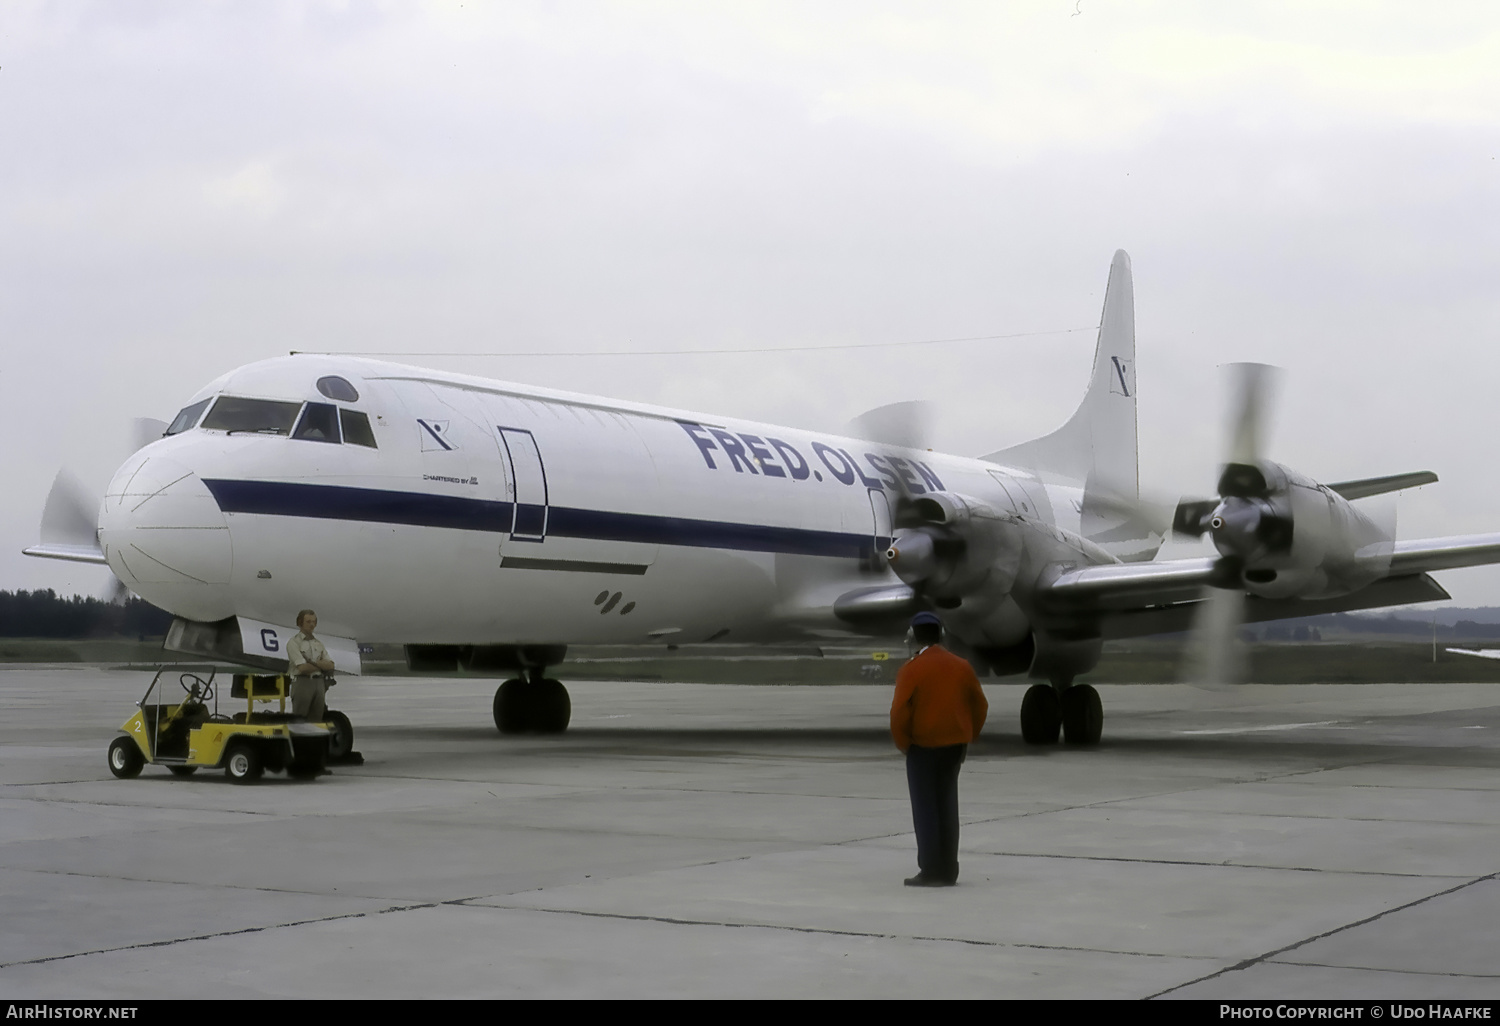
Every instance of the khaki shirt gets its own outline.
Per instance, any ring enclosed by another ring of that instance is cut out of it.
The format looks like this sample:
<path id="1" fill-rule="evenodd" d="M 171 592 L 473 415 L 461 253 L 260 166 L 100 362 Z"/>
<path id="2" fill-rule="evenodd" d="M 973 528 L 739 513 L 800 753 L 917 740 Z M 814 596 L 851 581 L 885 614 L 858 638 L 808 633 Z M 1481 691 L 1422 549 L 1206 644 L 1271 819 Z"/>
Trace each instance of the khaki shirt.
<path id="1" fill-rule="evenodd" d="M 327 651 L 323 644 L 314 637 L 299 632 L 286 646 L 290 672 L 295 675 L 299 666 L 305 663 L 310 663 L 316 666 L 319 661 L 328 659 Z M 321 675 L 324 671 L 318 669 L 314 671 L 316 675 Z"/>

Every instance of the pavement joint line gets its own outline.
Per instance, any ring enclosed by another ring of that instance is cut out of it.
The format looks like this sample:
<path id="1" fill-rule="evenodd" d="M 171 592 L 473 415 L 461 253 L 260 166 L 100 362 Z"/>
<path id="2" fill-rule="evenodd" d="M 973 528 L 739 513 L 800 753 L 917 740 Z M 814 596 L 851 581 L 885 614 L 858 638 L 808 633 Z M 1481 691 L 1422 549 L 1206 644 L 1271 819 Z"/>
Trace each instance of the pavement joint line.
<path id="1" fill-rule="evenodd" d="M 1468 880 L 1451 887 L 1382 911 L 1353 922 L 1336 927 L 1251 958 L 1196 979 L 1188 981 L 1146 996 L 1147 1000 L 1163 996 L 1188 986 L 1206 981 L 1232 972 L 1244 970 L 1311 943 L 1357 927 L 1364 926 L 1390 915 L 1485 882 L 1493 881 L 1500 877 L 1500 871 Z"/>
<path id="2" fill-rule="evenodd" d="M 217 890 L 229 890 L 317 897 L 348 898 L 376 901 L 382 900 L 382 896 L 361 894 L 352 891 L 343 894 L 324 891 L 234 884 L 230 883 L 206 882 L 84 872 L 73 870 L 64 870 L 5 865 L 0 865 L 0 870 L 19 873 L 34 873 L 88 879 L 148 883 L 169 886 L 196 887 Z"/>
<path id="3" fill-rule="evenodd" d="M 1217 956 L 1196 954 L 1120 950 L 1116 949 L 975 939 L 971 938 L 845 930 L 833 928 L 793 926 L 784 924 L 687 919 L 675 917 L 593 911 L 563 908 L 549 908 L 519 905 L 478 905 L 466 903 L 480 899 L 466 899 L 461 903 L 470 908 L 525 912 L 690 926 L 702 926 L 738 929 L 757 929 L 819 935 L 890 940 L 903 940 L 961 944 L 979 947 L 1008 948 L 1120 955 L 1148 958 L 1200 960 L 1215 960 Z"/>
<path id="4" fill-rule="evenodd" d="M 5 800 L 92 806 L 125 810 L 155 810 L 199 815 L 206 812 L 258 816 L 279 816 L 286 817 L 295 815 L 284 810 L 274 811 L 222 808 L 203 809 L 180 806 L 140 803 L 103 801 L 97 800 L 23 795 L 19 796 L 7 796 L 1 795 Z"/>
<path id="5" fill-rule="evenodd" d="M 1466 874 L 1409 873 L 1372 870 L 1337 869 L 1303 866 L 1283 866 L 1225 861 L 1141 858 L 1137 857 L 1006 851 L 987 851 L 983 849 L 969 849 L 974 854 L 1002 857 L 1060 859 L 1164 865 L 1264 870 L 1283 872 L 1294 872 L 1440 880 L 1451 879 L 1473 879 Z"/>
<path id="6" fill-rule="evenodd" d="M 1301 813 L 1212 810 L 1203 814 L 1238 816 L 1250 818 L 1297 819 L 1348 822 L 1397 823 L 1442 826 L 1493 826 L 1493 820 L 1441 820 L 1408 818 L 1393 816 L 1344 816 Z M 1157 808 L 1146 806 L 1144 811 L 1181 813 L 1186 814 L 1199 810 Z"/>
<path id="7" fill-rule="evenodd" d="M 1499 787 L 1438 788 L 1409 785 L 1349 783 L 1351 784 L 1333 785 L 1353 788 L 1384 789 L 1394 789 L 1418 791 L 1434 791 L 1442 793 L 1465 792 L 1472 792 L 1480 794 L 1488 794 L 1500 789 Z"/>
<path id="8" fill-rule="evenodd" d="M 1102 808 L 1126 802 L 1196 793 L 1200 791 L 1212 791 L 1227 784 L 1232 785 L 1241 782 L 1229 781 L 1209 787 L 1196 787 L 1157 792 L 1151 794 L 1102 799 L 1092 802 L 1059 805 L 1053 808 L 1022 810 L 1016 813 L 973 820 L 974 824 L 985 823 L 997 823 L 1009 820 L 1088 809 Z M 966 825 L 971 821 L 965 821 Z"/>
<path id="9" fill-rule="evenodd" d="M 1360 971 L 1434 977 L 1447 977 L 1467 979 L 1500 979 L 1500 974 L 1490 973 L 1469 973 L 1446 971 L 1430 971 L 1366 966 L 1352 966 L 1313 962 L 1306 962 L 1283 959 L 1270 959 L 1271 964 L 1326 969 Z"/>
<path id="10" fill-rule="evenodd" d="M 423 903 L 390 907 L 369 912 L 349 913 L 203 934 L 184 937 L 166 939 L 16 961 L 0 964 L 0 970 L 22 966 L 43 964 L 58 961 L 133 950 L 173 946 L 184 943 L 251 934 L 286 928 L 407 911 L 438 907 L 440 902 Z"/>
<path id="11" fill-rule="evenodd" d="M 368 777 L 386 780 L 412 780 L 425 782 L 470 784 L 507 787 L 514 786 L 533 788 L 561 788 L 581 794 L 590 793 L 650 792 L 708 794 L 739 794 L 757 796 L 777 796 L 819 798 L 835 798 L 840 800 L 907 801 L 906 795 L 890 798 L 862 795 L 812 794 L 797 791 L 753 790 L 738 788 L 697 788 L 623 784 L 610 786 L 524 781 L 497 781 L 463 777 L 435 777 L 395 774 L 359 773 L 358 778 Z M 504 800 L 554 797 L 547 795 L 510 795 Z M 39 786 L 35 785 L 11 785 L 16 786 Z M 357 775 L 349 774 L 351 780 Z"/>

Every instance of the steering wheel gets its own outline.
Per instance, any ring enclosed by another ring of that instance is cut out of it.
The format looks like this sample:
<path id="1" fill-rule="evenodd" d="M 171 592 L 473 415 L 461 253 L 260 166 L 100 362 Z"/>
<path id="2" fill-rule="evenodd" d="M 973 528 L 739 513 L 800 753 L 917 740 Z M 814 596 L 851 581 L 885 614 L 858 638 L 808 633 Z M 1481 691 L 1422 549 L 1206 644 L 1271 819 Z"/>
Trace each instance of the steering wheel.
<path id="1" fill-rule="evenodd" d="M 190 699 L 204 704 L 213 697 L 213 690 L 210 681 L 202 678 L 195 673 L 185 672 L 180 676 L 179 683 Z"/>

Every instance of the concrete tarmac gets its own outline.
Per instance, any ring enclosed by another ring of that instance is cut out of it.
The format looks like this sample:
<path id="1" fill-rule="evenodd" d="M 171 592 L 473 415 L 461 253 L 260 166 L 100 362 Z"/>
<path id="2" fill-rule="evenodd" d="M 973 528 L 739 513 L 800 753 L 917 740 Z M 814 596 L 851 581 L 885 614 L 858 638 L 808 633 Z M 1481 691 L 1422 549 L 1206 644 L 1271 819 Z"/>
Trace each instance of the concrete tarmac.
<path id="1" fill-rule="evenodd" d="M 1500 905 L 1500 685 L 1245 686 L 1222 695 L 1179 686 L 1104 687 L 1105 741 L 1095 749 L 1025 747 L 1017 736 L 1021 686 L 987 684 L 991 720 L 961 775 L 962 877 L 955 889 L 903 888 L 916 863 L 902 761 L 886 734 L 889 685 L 803 687 L 569 682 L 574 724 L 564 737 L 501 738 L 489 719 L 493 684 L 473 680 L 345 679 L 330 700 L 352 717 L 366 763 L 308 783 L 270 774 L 256 786 L 233 786 L 218 771 L 180 780 L 153 766 L 128 782 L 109 776 L 104 751 L 150 679 L 140 672 L 54 666 L 0 669 L 0 1000 L 57 998 L 828 997 L 1500 999 L 1500 961 L 1492 941 Z"/>

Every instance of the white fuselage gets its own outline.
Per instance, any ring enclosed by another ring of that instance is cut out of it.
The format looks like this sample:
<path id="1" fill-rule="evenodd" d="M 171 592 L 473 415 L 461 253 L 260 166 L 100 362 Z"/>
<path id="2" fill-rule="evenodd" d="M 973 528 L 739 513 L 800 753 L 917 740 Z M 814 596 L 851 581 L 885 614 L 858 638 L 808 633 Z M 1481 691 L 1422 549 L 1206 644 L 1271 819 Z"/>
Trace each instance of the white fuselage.
<path id="1" fill-rule="evenodd" d="M 831 605 L 851 589 L 898 582 L 883 562 L 896 497 L 942 491 L 971 496 L 1014 519 L 1028 537 L 1018 589 L 1046 563 L 1108 561 L 1098 550 L 1077 544 L 1076 494 L 990 463 L 727 418 L 716 418 L 366 360 L 295 356 L 242 367 L 202 390 L 194 401 L 226 396 L 335 407 L 365 417 L 375 446 L 336 441 L 192 426 L 141 449 L 117 472 L 101 508 L 98 536 L 111 568 L 132 591 L 183 618 L 211 622 L 231 616 L 289 625 L 298 609 L 316 608 L 325 632 L 343 637 L 423 644 L 691 642 L 850 635 Z M 331 375 L 345 380 L 359 398 L 332 399 L 315 384 Z M 312 413 L 303 405 L 297 431 Z"/>

